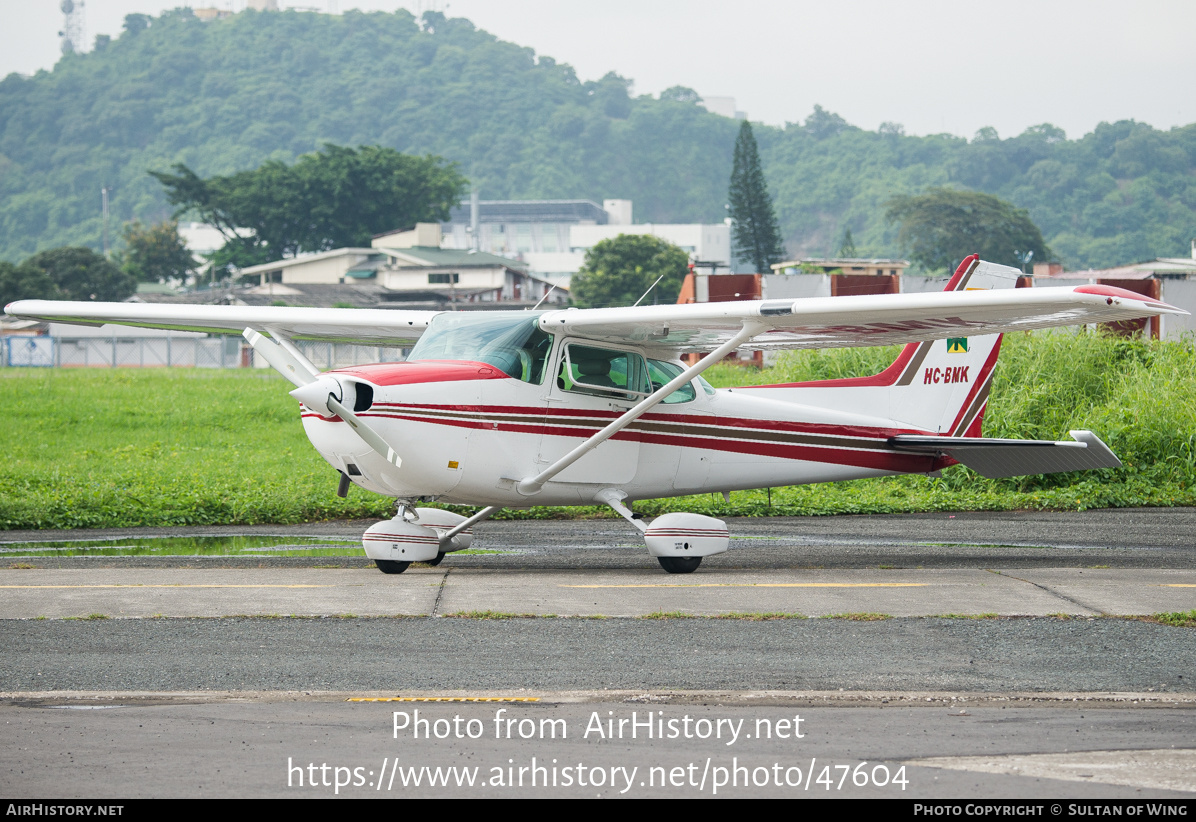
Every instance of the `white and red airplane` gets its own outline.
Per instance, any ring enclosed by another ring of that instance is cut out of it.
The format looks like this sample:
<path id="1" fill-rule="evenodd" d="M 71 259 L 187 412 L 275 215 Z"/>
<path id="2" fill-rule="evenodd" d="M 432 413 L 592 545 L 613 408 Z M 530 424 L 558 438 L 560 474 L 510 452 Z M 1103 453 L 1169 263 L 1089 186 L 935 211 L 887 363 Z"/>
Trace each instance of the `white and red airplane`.
<path id="1" fill-rule="evenodd" d="M 363 537 L 365 552 L 385 573 L 402 573 L 413 560 L 437 564 L 446 553 L 470 547 L 472 526 L 504 507 L 607 504 L 643 533 L 649 551 L 669 573 L 691 573 L 705 556 L 727 551 L 729 536 L 724 521 L 692 513 L 668 513 L 647 523 L 629 509 L 635 500 L 932 471 L 958 462 L 991 477 L 1115 467 L 1121 462 L 1092 431 L 1073 431 L 1066 442 L 984 439 L 980 429 L 1003 332 L 1187 313 L 1129 291 L 1100 285 L 1015 289 L 1017 269 L 966 258 L 943 292 L 551 311 L 452 312 L 21 301 L 5 308 L 14 317 L 80 324 L 115 324 L 244 335 L 259 354 L 294 385 L 306 434 L 321 456 L 340 473 L 342 496 L 351 483 L 398 500 L 396 517 L 372 526 Z M 715 390 L 699 375 L 736 349 L 794 349 L 881 345 L 907 343 L 892 365 L 872 377 Z M 357 366 L 321 373 L 293 344 L 298 338 L 388 346 L 416 344 L 405 362 Z M 429 501 L 483 507 L 471 518 L 415 504 Z M 690 351 L 706 354 L 688 368 L 679 358 Z"/>

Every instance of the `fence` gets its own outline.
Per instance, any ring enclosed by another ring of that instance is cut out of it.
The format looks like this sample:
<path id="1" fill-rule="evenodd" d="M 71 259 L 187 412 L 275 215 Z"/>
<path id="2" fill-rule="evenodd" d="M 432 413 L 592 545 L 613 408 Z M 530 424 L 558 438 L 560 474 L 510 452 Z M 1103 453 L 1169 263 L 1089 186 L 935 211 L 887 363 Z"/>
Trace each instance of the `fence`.
<path id="1" fill-rule="evenodd" d="M 3 339 L 2 364 L 13 367 L 97 367 L 101 368 L 126 367 L 239 368 L 266 366 L 243 341 L 236 337 L 157 336 L 153 337 L 95 337 L 61 338 L 46 336 L 12 335 Z M 306 357 L 318 367 L 328 369 L 369 363 L 403 361 L 409 349 L 306 341 L 297 344 Z"/>

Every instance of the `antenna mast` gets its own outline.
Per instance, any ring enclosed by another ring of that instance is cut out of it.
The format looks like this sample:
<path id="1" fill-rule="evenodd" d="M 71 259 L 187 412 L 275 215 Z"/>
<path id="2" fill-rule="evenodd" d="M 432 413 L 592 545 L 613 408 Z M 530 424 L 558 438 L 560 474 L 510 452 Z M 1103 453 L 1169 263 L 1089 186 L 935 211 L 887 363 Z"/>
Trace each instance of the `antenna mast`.
<path id="1" fill-rule="evenodd" d="M 86 49 L 85 36 L 84 0 L 61 0 L 60 9 L 64 15 L 64 21 L 63 30 L 59 32 L 61 50 L 64 55 L 74 53 L 81 53 Z"/>
<path id="2" fill-rule="evenodd" d="M 111 191 L 111 187 L 105 185 L 101 190 L 101 199 L 103 226 L 103 239 L 102 243 L 104 256 L 108 259 L 110 250 L 109 237 L 109 222 L 110 214 L 109 199 Z"/>

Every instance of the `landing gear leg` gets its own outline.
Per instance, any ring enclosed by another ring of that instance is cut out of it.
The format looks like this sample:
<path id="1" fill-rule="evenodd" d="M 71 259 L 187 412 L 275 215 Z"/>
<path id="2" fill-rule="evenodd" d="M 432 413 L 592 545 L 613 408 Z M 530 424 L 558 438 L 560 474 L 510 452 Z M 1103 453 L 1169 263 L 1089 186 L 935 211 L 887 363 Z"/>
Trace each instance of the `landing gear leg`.
<path id="1" fill-rule="evenodd" d="M 699 514 L 676 512 L 658 516 L 649 525 L 622 502 L 627 495 L 618 489 L 608 487 L 595 495 L 595 500 L 608 505 L 644 534 L 646 544 L 650 554 L 657 559 L 662 569 L 671 574 L 686 574 L 694 572 L 699 566 L 703 557 L 726 552 L 729 545 L 729 536 L 725 522 Z"/>

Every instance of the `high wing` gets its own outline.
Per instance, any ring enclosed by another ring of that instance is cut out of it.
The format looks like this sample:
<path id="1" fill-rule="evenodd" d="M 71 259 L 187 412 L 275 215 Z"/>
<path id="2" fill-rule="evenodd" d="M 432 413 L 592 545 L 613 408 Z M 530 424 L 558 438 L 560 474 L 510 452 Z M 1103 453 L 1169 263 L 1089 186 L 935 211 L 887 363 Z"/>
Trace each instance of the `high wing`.
<path id="1" fill-rule="evenodd" d="M 788 349 L 875 346 L 1089 323 L 1105 323 L 1158 315 L 1188 313 L 1171 305 L 1104 284 L 1064 287 L 948 291 L 938 292 L 546 311 L 538 316 L 544 331 L 600 341 L 636 344 L 670 353 L 710 352 L 738 336 L 749 349 Z M 377 345 L 411 345 L 439 312 L 402 310 L 105 303 L 28 300 L 11 303 L 5 312 L 20 318 L 89 325 L 114 324 L 215 333 L 241 333 L 248 327 L 291 338 Z M 1016 278 L 1020 271 L 981 261 L 968 269 L 975 281 Z M 754 332 L 743 336 L 746 325 Z"/>
<path id="2" fill-rule="evenodd" d="M 388 346 L 410 346 L 421 335 L 437 312 L 378 309 L 364 309 L 151 304 L 24 300 L 8 305 L 5 312 L 12 316 L 43 321 L 95 326 L 113 324 L 163 329 L 239 335 L 248 327 L 292 338 Z"/>
<path id="3" fill-rule="evenodd" d="M 765 329 L 742 346 L 749 349 L 791 349 L 875 346 L 1089 323 L 1104 323 L 1165 314 L 1187 314 L 1183 310 L 1123 289 L 1099 285 L 1063 287 L 980 290 L 651 306 L 636 308 L 577 309 L 552 311 L 540 316 L 541 328 L 597 341 L 632 343 L 679 352 L 710 351 L 731 338 L 749 322 Z"/>

